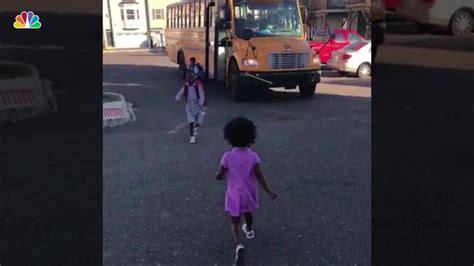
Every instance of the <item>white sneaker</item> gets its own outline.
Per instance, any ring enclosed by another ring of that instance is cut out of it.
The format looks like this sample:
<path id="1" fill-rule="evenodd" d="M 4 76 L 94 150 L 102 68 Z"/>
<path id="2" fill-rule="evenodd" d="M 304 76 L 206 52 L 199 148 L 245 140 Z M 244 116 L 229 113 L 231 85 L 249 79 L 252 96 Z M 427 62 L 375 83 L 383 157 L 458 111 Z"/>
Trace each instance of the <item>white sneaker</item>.
<path id="1" fill-rule="evenodd" d="M 253 230 L 248 231 L 247 226 L 246 222 L 245 224 L 244 222 L 242 226 L 242 231 L 246 234 L 246 238 L 248 239 L 252 239 L 256 236 L 255 235 Z"/>
<path id="2" fill-rule="evenodd" d="M 241 265 L 244 265 L 244 246 L 242 244 L 238 244 L 236 248 L 235 264 L 233 264 L 237 266 Z"/>
<path id="3" fill-rule="evenodd" d="M 196 143 L 196 139 L 195 136 L 192 136 L 190 139 L 190 143 L 192 144 Z"/>

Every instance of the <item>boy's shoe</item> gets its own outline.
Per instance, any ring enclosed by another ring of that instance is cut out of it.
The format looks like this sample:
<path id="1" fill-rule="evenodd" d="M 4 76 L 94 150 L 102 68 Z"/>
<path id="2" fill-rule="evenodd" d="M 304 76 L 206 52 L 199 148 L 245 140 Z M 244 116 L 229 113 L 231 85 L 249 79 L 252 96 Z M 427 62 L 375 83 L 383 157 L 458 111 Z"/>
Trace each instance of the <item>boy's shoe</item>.
<path id="1" fill-rule="evenodd" d="M 193 137 L 190 137 L 190 143 L 192 144 L 196 143 L 196 139 L 195 136 L 191 136 Z"/>
<path id="2" fill-rule="evenodd" d="M 235 265 L 239 266 L 240 265 L 244 265 L 244 246 L 242 244 L 238 244 L 236 248 L 236 254 L 235 261 Z"/>
<path id="3" fill-rule="evenodd" d="M 246 238 L 248 239 L 252 239 L 256 236 L 255 235 L 253 230 L 248 231 L 247 228 L 247 224 L 245 223 L 243 223 L 242 227 L 242 231 L 246 234 Z"/>

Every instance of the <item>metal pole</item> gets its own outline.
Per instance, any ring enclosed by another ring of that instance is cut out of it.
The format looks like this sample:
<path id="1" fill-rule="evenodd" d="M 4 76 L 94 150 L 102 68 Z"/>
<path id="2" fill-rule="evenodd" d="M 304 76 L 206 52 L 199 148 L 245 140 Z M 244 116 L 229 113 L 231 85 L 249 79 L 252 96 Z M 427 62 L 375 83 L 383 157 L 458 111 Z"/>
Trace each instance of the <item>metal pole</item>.
<path id="1" fill-rule="evenodd" d="M 149 47 L 150 49 L 151 47 L 151 35 L 149 15 L 149 11 L 148 0 L 143 0 L 145 1 L 145 5 L 146 13 L 145 11 L 146 19 L 147 35 L 147 39 Z"/>
<path id="2" fill-rule="evenodd" d="M 209 14 L 210 14 L 209 10 L 214 6 L 215 6 L 215 2 L 210 2 L 207 7 L 205 12 L 205 28 L 206 26 L 205 35 L 205 80 L 209 80 L 209 31 L 210 25 Z"/>
<path id="3" fill-rule="evenodd" d="M 110 0 L 107 0 L 107 4 L 109 19 L 111 34 L 112 37 L 111 42 L 111 46 L 115 47 L 115 41 L 113 37 L 114 36 L 113 34 L 114 32 L 113 27 L 113 23 L 110 5 Z"/>

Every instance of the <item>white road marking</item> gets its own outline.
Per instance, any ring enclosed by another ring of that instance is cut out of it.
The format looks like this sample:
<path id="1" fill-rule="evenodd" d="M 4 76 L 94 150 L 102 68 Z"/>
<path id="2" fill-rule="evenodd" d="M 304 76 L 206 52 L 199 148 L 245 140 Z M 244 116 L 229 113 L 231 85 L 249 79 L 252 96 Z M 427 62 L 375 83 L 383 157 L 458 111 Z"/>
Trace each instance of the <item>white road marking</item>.
<path id="1" fill-rule="evenodd" d="M 37 46 L 39 45 L 32 46 L 20 45 L 2 44 L 0 42 L 0 48 L 9 48 L 20 49 L 39 50 L 64 50 L 68 48 L 61 46 L 47 45 Z"/>
<path id="2" fill-rule="evenodd" d="M 132 83 L 115 83 L 103 82 L 103 86 L 125 86 L 138 87 L 143 86 L 142 84 Z"/>
<path id="3" fill-rule="evenodd" d="M 185 129 L 188 125 L 188 123 L 185 122 L 178 124 L 176 127 L 169 131 L 168 130 L 168 134 L 173 135 L 171 134 L 176 134 L 176 133 Z"/>

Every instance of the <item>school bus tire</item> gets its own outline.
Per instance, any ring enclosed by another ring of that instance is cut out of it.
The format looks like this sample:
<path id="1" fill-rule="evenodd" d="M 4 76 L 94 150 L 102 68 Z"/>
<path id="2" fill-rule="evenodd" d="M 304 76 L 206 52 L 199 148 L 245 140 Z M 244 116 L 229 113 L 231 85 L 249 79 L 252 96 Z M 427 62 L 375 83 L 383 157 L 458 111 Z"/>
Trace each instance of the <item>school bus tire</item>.
<path id="1" fill-rule="evenodd" d="M 309 83 L 304 83 L 300 85 L 299 84 L 299 88 L 300 96 L 303 98 L 309 98 L 314 96 L 315 95 L 316 87 L 317 84 L 316 83 L 308 82 Z"/>
<path id="2" fill-rule="evenodd" d="M 237 101 L 242 101 L 244 98 L 244 91 L 240 84 L 239 80 L 240 78 L 240 71 L 238 66 L 235 60 L 230 61 L 229 70 L 228 82 L 232 99 L 232 100 Z"/>

